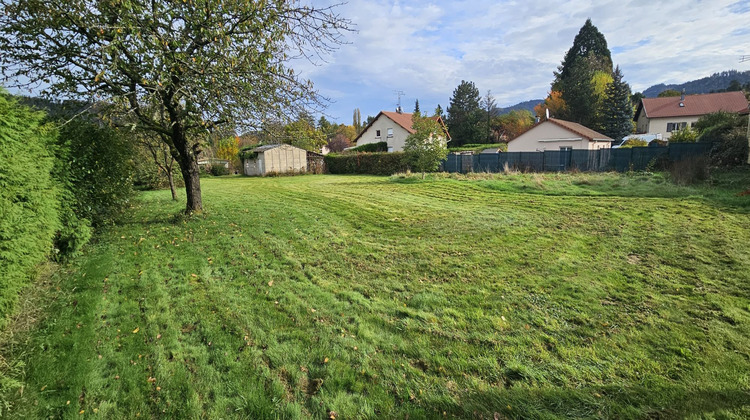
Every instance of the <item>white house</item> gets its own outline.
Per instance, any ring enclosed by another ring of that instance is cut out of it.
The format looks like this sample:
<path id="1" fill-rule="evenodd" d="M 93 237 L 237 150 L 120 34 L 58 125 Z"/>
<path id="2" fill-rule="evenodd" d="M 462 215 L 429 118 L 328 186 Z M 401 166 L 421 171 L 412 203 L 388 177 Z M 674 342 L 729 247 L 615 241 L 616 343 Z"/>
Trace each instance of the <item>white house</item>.
<path id="1" fill-rule="evenodd" d="M 613 139 L 577 123 L 550 118 L 537 124 L 516 138 L 508 142 L 508 152 L 529 152 L 550 150 L 566 150 L 577 149 L 596 150 L 604 148 L 610 148 Z"/>
<path id="2" fill-rule="evenodd" d="M 742 91 L 719 93 L 668 97 L 656 98 L 644 98 L 639 105 L 634 116 L 636 123 L 636 132 L 640 134 L 661 134 L 663 139 L 668 140 L 672 132 L 691 126 L 701 117 L 707 114 L 722 111 L 741 113 L 748 111 L 748 102 Z"/>
<path id="3" fill-rule="evenodd" d="M 381 111 L 365 128 L 355 140 L 357 146 L 373 143 L 386 142 L 388 147 L 387 151 L 392 152 L 403 151 L 406 138 L 416 132 L 412 128 L 412 113 Z M 444 123 L 440 117 L 433 117 L 443 128 L 449 142 L 450 136 Z"/>

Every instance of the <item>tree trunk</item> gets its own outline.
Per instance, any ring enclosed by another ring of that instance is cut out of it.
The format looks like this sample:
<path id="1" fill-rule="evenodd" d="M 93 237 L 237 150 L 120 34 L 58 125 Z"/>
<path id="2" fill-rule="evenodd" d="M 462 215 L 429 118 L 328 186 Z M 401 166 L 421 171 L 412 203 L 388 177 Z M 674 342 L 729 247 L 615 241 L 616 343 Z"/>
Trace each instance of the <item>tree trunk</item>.
<path id="1" fill-rule="evenodd" d="M 172 172 L 171 169 L 167 171 L 167 175 L 170 189 L 171 190 L 172 198 L 174 201 L 178 201 L 176 189 L 174 181 L 174 177 Z"/>
<path id="2" fill-rule="evenodd" d="M 195 148 L 191 147 L 183 131 L 175 127 L 171 137 L 177 154 L 176 158 L 178 162 L 184 181 L 187 199 L 186 202 L 186 214 L 202 212 L 202 200 L 199 173 L 199 168 Z"/>

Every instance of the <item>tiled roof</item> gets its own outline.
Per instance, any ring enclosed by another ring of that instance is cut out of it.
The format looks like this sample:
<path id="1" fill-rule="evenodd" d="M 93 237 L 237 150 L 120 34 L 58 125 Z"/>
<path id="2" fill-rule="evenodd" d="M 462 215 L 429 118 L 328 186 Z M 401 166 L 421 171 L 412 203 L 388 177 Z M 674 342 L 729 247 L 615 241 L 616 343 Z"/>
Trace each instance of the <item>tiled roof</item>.
<path id="1" fill-rule="evenodd" d="M 409 133 L 412 134 L 416 132 L 412 127 L 412 113 L 403 113 L 387 111 L 381 111 L 362 131 L 358 137 L 353 141 L 356 142 L 367 130 L 375 121 L 377 121 L 381 114 L 384 115 L 395 122 Z M 451 138 L 443 121 L 439 116 L 434 116 L 429 118 L 431 118 L 438 122 L 443 129 L 444 129 L 448 139 L 450 140 Z"/>
<path id="2" fill-rule="evenodd" d="M 548 121 L 553 123 L 568 130 L 580 135 L 590 141 L 613 141 L 613 139 L 607 136 L 589 128 L 577 123 L 553 118 L 549 118 Z"/>
<path id="3" fill-rule="evenodd" d="M 748 102 L 743 92 L 738 91 L 736 92 L 730 92 L 695 95 L 688 95 L 684 97 L 684 101 L 680 96 L 657 98 L 644 98 L 639 106 L 635 116 L 636 120 L 642 108 L 648 118 L 658 118 L 703 115 L 719 111 L 738 112 L 746 111 L 748 108 Z M 684 106 L 680 106 L 681 101 Z"/>

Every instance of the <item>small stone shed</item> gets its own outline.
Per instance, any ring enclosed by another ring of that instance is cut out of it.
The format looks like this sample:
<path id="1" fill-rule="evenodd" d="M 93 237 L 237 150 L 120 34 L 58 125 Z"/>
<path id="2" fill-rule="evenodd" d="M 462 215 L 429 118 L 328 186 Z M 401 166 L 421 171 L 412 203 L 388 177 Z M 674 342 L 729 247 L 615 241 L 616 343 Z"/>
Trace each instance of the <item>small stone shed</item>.
<path id="1" fill-rule="evenodd" d="M 253 156 L 245 158 L 243 162 L 244 174 L 250 176 L 263 176 L 271 174 L 288 173 L 303 173 L 307 172 L 307 151 L 303 149 L 286 144 L 272 144 L 258 147 L 252 150 Z"/>

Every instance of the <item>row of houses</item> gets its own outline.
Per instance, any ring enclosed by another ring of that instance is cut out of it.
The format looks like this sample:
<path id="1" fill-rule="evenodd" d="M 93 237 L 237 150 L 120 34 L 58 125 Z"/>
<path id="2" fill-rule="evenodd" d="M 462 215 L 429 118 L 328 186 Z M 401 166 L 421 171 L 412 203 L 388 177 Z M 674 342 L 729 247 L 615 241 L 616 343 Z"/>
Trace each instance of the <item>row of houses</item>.
<path id="1" fill-rule="evenodd" d="M 748 102 L 742 91 L 721 93 L 642 99 L 636 110 L 634 118 L 637 134 L 632 136 L 650 139 L 668 139 L 674 131 L 693 126 L 701 116 L 719 111 L 748 114 Z M 555 118 L 547 118 L 508 143 L 508 152 L 519 152 L 581 150 L 596 150 L 613 147 L 613 139 L 580 124 Z M 255 157 L 243 161 L 243 171 L 245 175 L 266 175 L 271 173 L 314 172 L 321 166 L 322 155 L 310 152 L 285 144 L 259 146 L 253 150 Z M 381 111 L 364 129 L 355 140 L 356 145 L 385 142 L 388 152 L 403 151 L 406 138 L 415 132 L 412 126 L 412 114 L 399 112 Z M 443 127 L 447 141 L 452 140 L 441 117 L 432 117 Z"/>
<path id="2" fill-rule="evenodd" d="M 635 111 L 636 137 L 668 140 L 672 132 L 692 126 L 704 115 L 720 111 L 748 114 L 748 102 L 743 92 L 726 92 L 720 93 L 657 98 L 643 98 Z M 603 134 L 577 123 L 553 118 L 549 118 L 536 124 L 530 129 L 508 143 L 508 152 L 581 149 L 594 150 L 612 147 L 614 140 Z M 381 111 L 376 117 L 355 140 L 357 146 L 370 143 L 387 142 L 389 152 L 402 151 L 407 136 L 414 132 L 411 125 L 412 114 L 399 112 Z M 445 126 L 439 117 L 435 117 L 438 122 Z M 446 129 L 446 135 L 450 141 L 450 137 Z"/>

